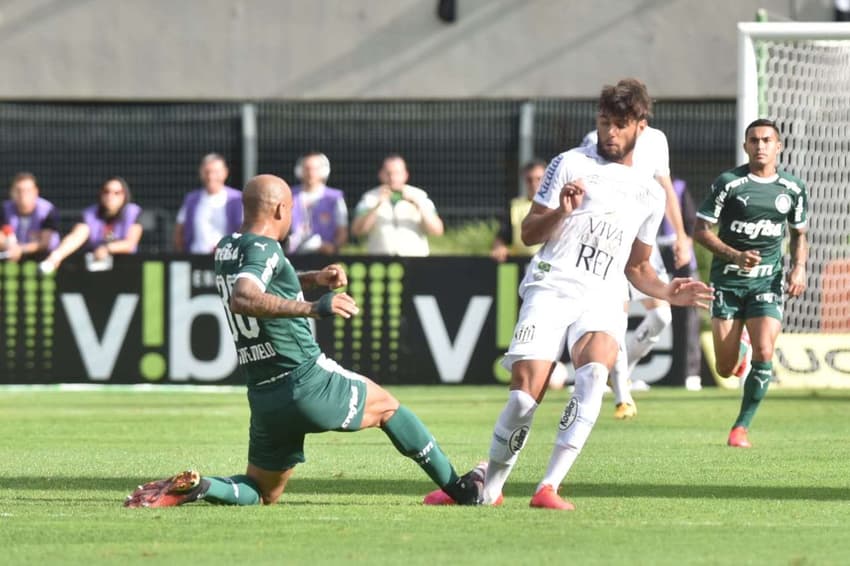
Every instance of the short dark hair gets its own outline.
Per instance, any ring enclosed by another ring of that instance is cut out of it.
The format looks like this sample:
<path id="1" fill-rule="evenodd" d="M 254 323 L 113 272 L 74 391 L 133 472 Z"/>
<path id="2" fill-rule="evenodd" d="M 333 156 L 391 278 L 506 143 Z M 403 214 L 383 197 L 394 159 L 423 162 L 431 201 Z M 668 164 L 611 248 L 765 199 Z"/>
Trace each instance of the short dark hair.
<path id="1" fill-rule="evenodd" d="M 549 163 L 539 158 L 534 158 L 524 164 L 522 168 L 522 173 L 526 174 L 532 170 L 539 167 L 545 169 Z"/>
<path id="2" fill-rule="evenodd" d="M 17 184 L 19 182 L 27 180 L 31 180 L 38 188 L 38 184 L 36 176 L 32 172 L 23 171 L 15 174 L 12 179 L 10 184 L 10 188 Z"/>
<path id="3" fill-rule="evenodd" d="M 603 87 L 599 100 L 599 113 L 613 118 L 627 120 L 642 120 L 651 118 L 652 112 L 652 101 L 644 83 L 637 79 L 631 78 L 621 79 L 616 85 L 607 85 Z"/>
<path id="4" fill-rule="evenodd" d="M 781 139 L 781 133 L 779 128 L 776 123 L 772 120 L 764 118 L 760 118 L 753 121 L 746 127 L 745 132 L 745 140 L 750 130 L 751 129 L 757 127 L 769 127 L 773 129 L 776 133 L 777 139 Z"/>

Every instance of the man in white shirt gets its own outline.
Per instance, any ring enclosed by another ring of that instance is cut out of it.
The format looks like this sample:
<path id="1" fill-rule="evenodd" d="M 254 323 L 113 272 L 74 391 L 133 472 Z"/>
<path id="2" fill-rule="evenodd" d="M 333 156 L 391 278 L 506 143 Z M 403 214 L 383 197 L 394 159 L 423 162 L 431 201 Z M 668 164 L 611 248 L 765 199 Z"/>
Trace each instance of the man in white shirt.
<path id="1" fill-rule="evenodd" d="M 211 153 L 203 157 L 200 165 L 199 174 L 203 186 L 187 194 L 177 216 L 174 238 L 175 249 L 179 252 L 208 255 L 212 253 L 219 240 L 224 236 L 238 230 L 241 225 L 243 215 L 242 211 L 241 192 L 225 184 L 228 174 L 228 170 L 225 159 L 219 154 Z"/>
<path id="2" fill-rule="evenodd" d="M 668 283 L 661 281 L 649 261 L 657 230 L 664 213 L 664 191 L 656 181 L 632 169 L 634 147 L 651 111 L 651 100 L 643 84 L 633 78 L 602 88 L 597 119 L 599 144 L 562 153 L 550 163 L 521 231 L 525 244 L 542 243 L 519 287 L 523 302 L 511 345 L 502 363 L 512 371 L 509 399 L 494 427 L 488 463 L 477 468 L 484 479 L 483 504 L 498 505 L 503 501 L 502 488 L 527 438 L 537 406 L 543 399 L 550 376 L 566 345 L 576 370 L 574 391 L 561 419 L 549 465 L 531 500 L 531 507 L 570 510 L 575 507 L 556 492 L 582 449 L 600 412 L 607 377 L 615 362 L 627 323 L 621 300 L 627 292 L 627 280 L 647 294 L 678 305 L 706 307 L 712 297 L 710 288 L 703 283 L 680 278 Z M 425 504 L 449 504 L 452 500 L 439 490 L 426 495 Z"/>
<path id="3" fill-rule="evenodd" d="M 639 361 L 648 354 L 658 341 L 661 333 L 672 321 L 672 313 L 668 303 L 648 296 L 630 285 L 629 301 L 641 301 L 647 312 L 643 320 L 626 342 L 618 357 L 610 378 L 615 400 L 615 419 L 628 419 L 637 416 L 637 407 L 630 390 L 630 377 Z M 673 249 L 676 268 L 690 262 L 692 254 L 692 241 L 685 231 L 678 197 L 674 190 L 670 173 L 669 145 L 666 136 L 661 130 L 647 126 L 641 134 L 636 143 L 633 156 L 633 167 L 639 172 L 657 181 L 666 192 L 665 216 L 675 232 Z M 662 280 L 669 280 L 659 248 L 654 242 L 650 262 Z M 598 144 L 597 131 L 590 131 L 583 140 L 582 146 Z"/>
<path id="4" fill-rule="evenodd" d="M 355 218 L 352 224 L 352 234 L 358 237 L 367 235 L 367 252 L 375 255 L 428 256 L 430 252 L 428 236 L 441 236 L 444 231 L 444 225 L 437 213 L 435 206 L 424 190 L 407 184 L 409 176 L 405 161 L 400 155 L 392 154 L 385 157 L 379 175 L 380 185 L 366 192 L 362 197 L 355 210 Z"/>

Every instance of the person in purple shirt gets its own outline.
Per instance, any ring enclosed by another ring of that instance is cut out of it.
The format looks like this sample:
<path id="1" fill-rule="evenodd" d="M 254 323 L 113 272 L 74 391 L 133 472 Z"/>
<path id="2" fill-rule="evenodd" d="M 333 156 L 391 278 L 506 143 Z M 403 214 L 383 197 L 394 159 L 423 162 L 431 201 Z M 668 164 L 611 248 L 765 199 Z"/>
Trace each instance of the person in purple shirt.
<path id="1" fill-rule="evenodd" d="M 225 184 L 229 173 L 225 159 L 220 154 L 211 153 L 203 157 L 200 166 L 199 175 L 203 186 L 187 194 L 178 213 L 174 237 L 174 245 L 177 252 L 210 255 L 221 238 L 238 230 L 242 223 L 243 215 L 241 192 Z"/>
<path id="2" fill-rule="evenodd" d="M 42 262 L 41 269 L 46 272 L 55 271 L 65 258 L 80 249 L 92 253 L 95 260 L 102 260 L 111 255 L 136 253 L 143 229 L 139 221 L 142 209 L 131 201 L 130 187 L 122 177 L 111 177 L 105 181 L 100 190 L 99 202 L 84 209 L 80 220 L 62 240 L 58 247 Z"/>
<path id="3" fill-rule="evenodd" d="M 0 252 L 8 261 L 19 261 L 43 254 L 56 248 L 59 243 L 59 229 L 58 213 L 53 204 L 39 196 L 39 189 L 36 178 L 32 173 L 20 172 L 13 178 L 10 188 L 10 200 L 4 201 L 0 207 L 0 224 L 3 228 L 0 238 Z"/>
<path id="4" fill-rule="evenodd" d="M 348 212 L 342 191 L 325 185 L 330 174 L 330 162 L 324 154 L 319 152 L 309 152 L 297 160 L 294 173 L 301 183 L 292 187 L 293 197 L 292 224 L 287 246 L 289 253 L 295 254 L 318 253 L 326 255 L 334 255 L 348 240 Z"/>

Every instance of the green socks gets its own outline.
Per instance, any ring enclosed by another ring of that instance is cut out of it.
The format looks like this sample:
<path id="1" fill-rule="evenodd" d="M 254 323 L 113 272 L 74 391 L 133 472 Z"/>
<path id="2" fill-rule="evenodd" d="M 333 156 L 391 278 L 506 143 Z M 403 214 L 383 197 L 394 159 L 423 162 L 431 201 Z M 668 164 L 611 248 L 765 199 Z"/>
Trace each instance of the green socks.
<path id="1" fill-rule="evenodd" d="M 395 413 L 382 427 L 384 431 L 401 454 L 414 460 L 438 486 L 443 487 L 457 481 L 458 477 L 447 457 L 442 451 L 426 427 L 414 413 L 404 406 L 400 406 Z"/>
<path id="2" fill-rule="evenodd" d="M 751 369 L 747 377 L 744 385 L 742 403 L 740 411 L 734 427 L 742 426 L 748 428 L 759 406 L 767 391 L 772 375 L 772 362 L 766 361 L 753 361 Z"/>
<path id="3" fill-rule="evenodd" d="M 255 505 L 260 503 L 260 497 L 259 490 L 256 484 L 252 479 L 245 475 L 238 475 L 224 478 L 214 477 L 204 477 L 201 481 L 205 484 L 209 484 L 201 498 L 211 503 L 226 505 Z"/>

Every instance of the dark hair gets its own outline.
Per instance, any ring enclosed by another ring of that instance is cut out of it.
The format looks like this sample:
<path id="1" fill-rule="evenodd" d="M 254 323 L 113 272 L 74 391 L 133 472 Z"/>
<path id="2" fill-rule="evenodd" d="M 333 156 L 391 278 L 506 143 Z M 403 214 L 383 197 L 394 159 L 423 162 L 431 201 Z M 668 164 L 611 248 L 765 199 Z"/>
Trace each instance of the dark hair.
<path id="1" fill-rule="evenodd" d="M 781 139 L 781 133 L 776 123 L 772 120 L 764 118 L 759 118 L 750 123 L 745 129 L 745 139 L 748 134 L 750 129 L 757 127 L 769 127 L 773 129 L 776 133 L 777 139 Z"/>
<path id="2" fill-rule="evenodd" d="M 652 112 L 652 101 L 644 84 L 637 79 L 627 78 L 619 81 L 615 86 L 609 85 L 604 86 L 601 92 L 599 100 L 599 110 L 600 114 L 623 120 L 639 120 L 650 119 Z"/>
<path id="3" fill-rule="evenodd" d="M 18 182 L 26 180 L 31 180 L 38 188 L 38 184 L 36 176 L 30 172 L 23 171 L 15 174 L 12 179 L 10 184 L 10 188 L 17 184 Z"/>
<path id="4" fill-rule="evenodd" d="M 114 181 L 120 184 L 124 193 L 124 202 L 117 212 L 113 216 L 108 216 L 104 206 L 98 198 L 98 207 L 97 216 L 102 219 L 109 220 L 121 216 L 127 204 L 132 201 L 132 196 L 129 184 L 127 182 L 123 177 L 117 176 L 113 176 L 106 179 L 102 184 L 100 190 L 102 192 L 106 185 Z"/>

